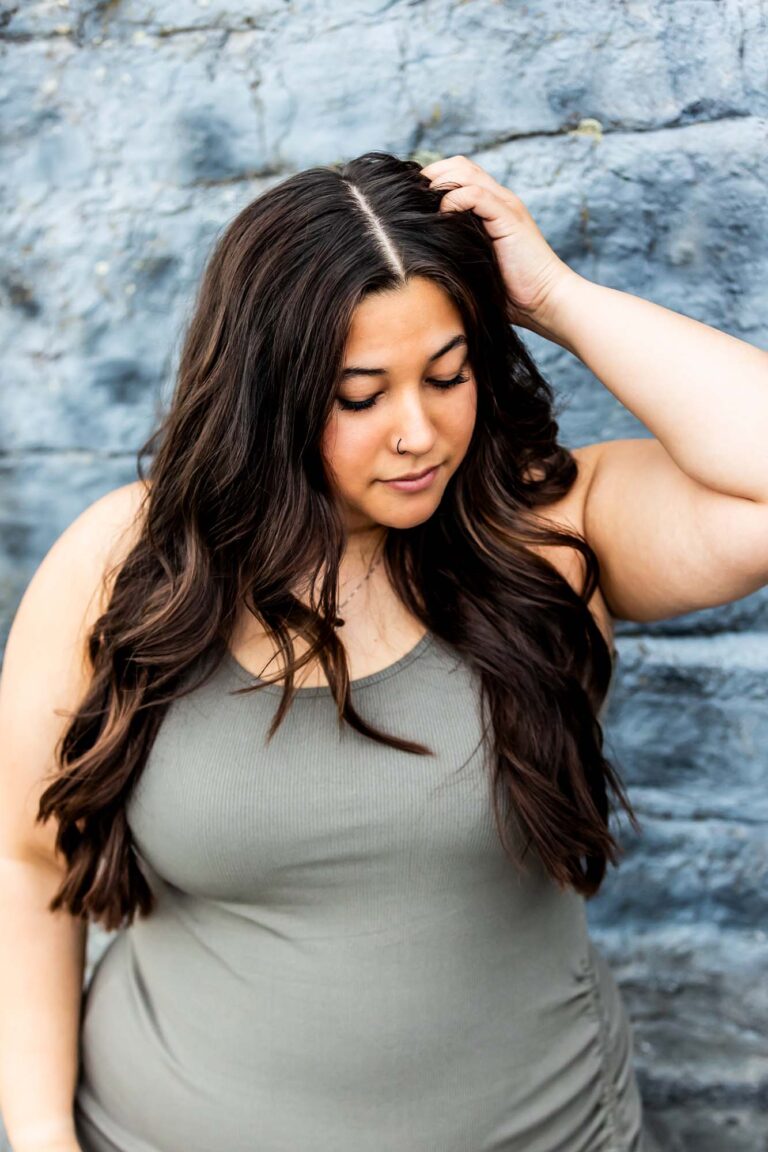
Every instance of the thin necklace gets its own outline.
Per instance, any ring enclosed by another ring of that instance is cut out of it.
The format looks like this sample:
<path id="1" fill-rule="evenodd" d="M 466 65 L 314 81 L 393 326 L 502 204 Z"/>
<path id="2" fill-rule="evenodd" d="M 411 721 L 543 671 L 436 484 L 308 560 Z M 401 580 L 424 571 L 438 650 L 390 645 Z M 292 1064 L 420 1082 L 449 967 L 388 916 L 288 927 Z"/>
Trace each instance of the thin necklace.
<path id="1" fill-rule="evenodd" d="M 380 563 L 383 557 L 383 551 L 375 563 L 371 564 L 366 575 L 338 607 L 339 610 L 345 606 L 354 595 L 364 582 L 368 580 L 372 573 Z M 334 622 L 336 628 L 343 626 L 345 622 L 344 619 L 337 615 Z"/>

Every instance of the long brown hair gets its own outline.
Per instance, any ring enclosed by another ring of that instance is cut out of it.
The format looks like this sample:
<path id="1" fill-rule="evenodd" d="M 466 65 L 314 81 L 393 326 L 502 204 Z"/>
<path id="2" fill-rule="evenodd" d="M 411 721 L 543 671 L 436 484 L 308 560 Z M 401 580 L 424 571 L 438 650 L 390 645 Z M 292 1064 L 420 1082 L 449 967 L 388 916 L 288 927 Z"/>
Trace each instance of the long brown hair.
<path id="1" fill-rule="evenodd" d="M 432 190 L 416 162 L 373 151 L 346 163 L 307 169 L 272 187 L 245 207 L 221 234 L 208 261 L 182 348 L 175 389 L 167 410 L 136 456 L 139 479 L 148 481 L 139 536 L 116 573 L 106 608 L 88 634 L 91 682 L 56 749 L 57 767 L 41 798 L 37 820 L 58 819 L 57 844 L 69 866 L 49 910 L 62 907 L 114 929 L 153 909 L 154 899 L 132 845 L 125 807 L 169 703 L 209 679 L 225 654 L 237 615 L 246 607 L 279 643 L 286 683 L 267 738 L 281 725 L 293 698 L 295 671 L 319 659 L 343 720 L 369 738 L 420 755 L 432 750 L 370 726 L 351 702 L 345 650 L 334 629 L 339 564 L 345 549 L 344 520 L 319 447 L 323 430 L 333 408 L 353 311 L 368 293 L 396 289 L 412 276 L 429 277 L 454 300 L 465 326 L 477 389 L 477 420 L 470 445 L 433 516 L 417 527 L 387 532 L 384 556 L 388 576 L 406 608 L 479 672 L 492 741 L 494 818 L 505 850 L 515 860 L 508 825 L 514 817 L 556 884 L 593 896 L 620 850 L 609 829 L 609 788 L 638 826 L 617 774 L 605 756 L 598 712 L 611 680 L 611 653 L 587 605 L 599 581 L 598 559 L 583 536 L 554 528 L 535 512 L 568 492 L 578 474 L 574 456 L 559 442 L 553 392 L 508 321 L 503 280 L 485 226 L 472 212 L 439 213 L 442 190 Z M 530 549 L 537 544 L 575 547 L 584 559 L 584 586 L 578 594 L 550 562 Z M 291 591 L 308 579 L 313 587 L 323 566 L 324 576 L 308 608 Z M 308 652 L 296 659 L 291 631 L 308 641 Z"/>

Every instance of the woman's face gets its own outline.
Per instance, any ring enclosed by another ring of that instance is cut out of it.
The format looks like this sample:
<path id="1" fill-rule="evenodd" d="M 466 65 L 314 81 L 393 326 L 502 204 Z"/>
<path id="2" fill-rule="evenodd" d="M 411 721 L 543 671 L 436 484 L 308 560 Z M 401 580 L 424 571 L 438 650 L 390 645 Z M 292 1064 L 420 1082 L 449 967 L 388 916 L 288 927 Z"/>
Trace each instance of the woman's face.
<path id="1" fill-rule="evenodd" d="M 412 279 L 407 286 L 364 298 L 354 313 L 344 357 L 344 367 L 332 413 L 323 435 L 322 450 L 348 511 L 348 528 L 353 532 L 379 525 L 402 528 L 412 527 L 428 519 L 439 505 L 448 480 L 466 455 L 476 419 L 476 384 L 469 361 L 465 332 L 458 310 L 444 291 L 432 281 L 421 277 Z M 397 489 L 386 481 L 435 467 L 435 473 L 425 488 L 409 491 Z M 352 369 L 367 369 L 365 375 Z"/>

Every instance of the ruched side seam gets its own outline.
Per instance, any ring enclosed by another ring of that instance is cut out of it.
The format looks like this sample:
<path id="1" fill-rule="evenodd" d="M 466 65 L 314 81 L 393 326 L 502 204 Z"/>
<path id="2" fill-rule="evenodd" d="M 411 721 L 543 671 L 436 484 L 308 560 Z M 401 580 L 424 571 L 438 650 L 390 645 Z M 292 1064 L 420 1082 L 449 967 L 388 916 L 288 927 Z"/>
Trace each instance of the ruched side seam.
<path id="1" fill-rule="evenodd" d="M 585 1003 L 596 1027 L 596 1046 L 599 1063 L 600 1087 L 600 1102 L 606 1142 L 600 1152 L 626 1152 L 620 1142 L 617 1112 L 619 1103 L 616 1086 L 609 1075 L 607 1021 L 603 1008 L 598 983 L 598 976 L 591 957 L 587 956 L 583 961 L 580 973 L 588 994 Z"/>

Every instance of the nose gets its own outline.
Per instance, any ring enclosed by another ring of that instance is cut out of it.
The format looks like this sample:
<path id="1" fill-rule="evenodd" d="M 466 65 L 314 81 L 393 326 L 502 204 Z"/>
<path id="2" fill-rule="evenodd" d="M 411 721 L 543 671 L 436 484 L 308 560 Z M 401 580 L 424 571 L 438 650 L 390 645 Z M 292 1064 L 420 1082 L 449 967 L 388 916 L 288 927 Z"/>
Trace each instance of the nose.
<path id="1" fill-rule="evenodd" d="M 417 393 L 412 396 L 407 396 L 397 405 L 391 430 L 391 442 L 394 451 L 400 439 L 402 442 L 400 455 L 407 454 L 419 456 L 428 454 L 435 442 L 435 429 L 424 404 Z"/>

